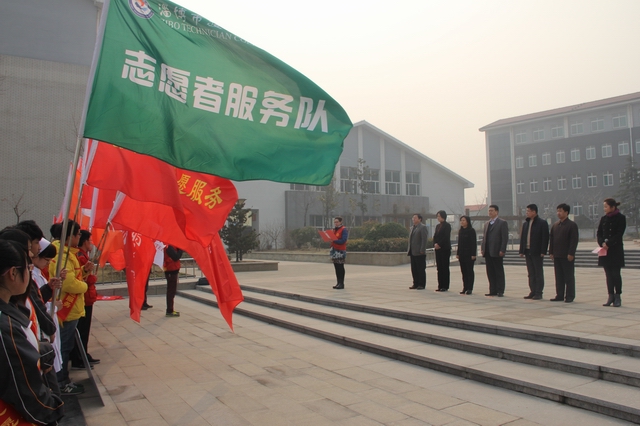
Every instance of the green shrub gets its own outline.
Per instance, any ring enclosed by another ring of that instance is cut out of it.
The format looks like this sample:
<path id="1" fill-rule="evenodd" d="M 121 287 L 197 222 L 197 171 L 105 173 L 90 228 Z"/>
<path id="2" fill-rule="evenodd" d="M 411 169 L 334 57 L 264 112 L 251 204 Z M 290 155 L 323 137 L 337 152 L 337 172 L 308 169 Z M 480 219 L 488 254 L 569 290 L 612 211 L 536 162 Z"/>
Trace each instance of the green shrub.
<path id="1" fill-rule="evenodd" d="M 317 240 L 321 241 L 316 228 L 308 226 L 308 227 L 299 228 L 292 231 L 291 230 L 290 237 L 298 249 L 306 245 L 311 245 L 313 246 L 317 244 Z"/>
<path id="2" fill-rule="evenodd" d="M 403 225 L 394 222 L 390 222 L 385 224 L 376 226 L 371 228 L 364 237 L 364 239 L 369 240 L 378 240 L 388 238 L 408 238 L 409 232 Z"/>
<path id="3" fill-rule="evenodd" d="M 358 252 L 405 252 L 407 249 L 408 242 L 407 238 L 383 238 L 378 240 L 373 240 L 359 239 L 349 240 L 347 247 L 347 251 Z"/>

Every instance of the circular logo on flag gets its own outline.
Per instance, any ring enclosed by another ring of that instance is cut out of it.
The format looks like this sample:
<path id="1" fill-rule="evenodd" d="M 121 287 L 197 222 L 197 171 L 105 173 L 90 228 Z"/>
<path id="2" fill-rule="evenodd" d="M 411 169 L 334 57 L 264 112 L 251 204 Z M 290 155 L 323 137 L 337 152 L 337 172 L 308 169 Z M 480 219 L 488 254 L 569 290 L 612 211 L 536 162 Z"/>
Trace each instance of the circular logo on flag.
<path id="1" fill-rule="evenodd" d="M 154 13 L 152 9 L 151 9 L 147 0 L 129 0 L 129 5 L 132 11 L 138 16 L 142 18 L 149 19 L 153 16 Z"/>

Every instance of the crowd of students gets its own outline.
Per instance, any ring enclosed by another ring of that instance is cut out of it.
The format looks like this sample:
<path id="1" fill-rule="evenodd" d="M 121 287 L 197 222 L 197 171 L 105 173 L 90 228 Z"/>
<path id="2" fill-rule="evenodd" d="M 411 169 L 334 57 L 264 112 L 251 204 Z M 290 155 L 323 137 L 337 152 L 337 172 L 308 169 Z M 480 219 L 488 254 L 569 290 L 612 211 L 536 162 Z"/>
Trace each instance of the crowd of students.
<path id="1" fill-rule="evenodd" d="M 45 239 L 43 231 L 34 221 L 24 221 L 15 226 L 3 228 L 0 233 L 0 384 L 0 424 L 22 424 L 55 425 L 64 413 L 62 396 L 84 393 L 82 385 L 74 383 L 69 378 L 69 363 L 76 368 L 85 368 L 83 352 L 91 365 L 101 362 L 86 352 L 89 338 L 93 305 L 97 296 L 95 285 L 94 265 L 87 254 L 92 250 L 91 233 L 81 229 L 78 223 L 70 220 L 63 238 L 61 224 L 55 224 L 50 228 L 51 242 Z M 57 263 L 60 250 L 64 251 L 62 258 L 64 263 L 59 269 Z M 76 330 L 78 330 L 82 347 L 77 346 Z"/>

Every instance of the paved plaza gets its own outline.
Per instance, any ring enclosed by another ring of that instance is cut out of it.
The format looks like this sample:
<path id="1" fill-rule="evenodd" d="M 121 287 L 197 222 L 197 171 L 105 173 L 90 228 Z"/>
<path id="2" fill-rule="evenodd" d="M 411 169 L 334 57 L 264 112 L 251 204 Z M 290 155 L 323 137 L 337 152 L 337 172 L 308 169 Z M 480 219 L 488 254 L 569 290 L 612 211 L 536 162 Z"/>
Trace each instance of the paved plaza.
<path id="1" fill-rule="evenodd" d="M 140 325 L 128 318 L 128 300 L 98 302 L 94 309 L 94 323 L 88 351 L 103 361 L 93 369 L 105 404 L 103 408 L 90 393 L 80 400 L 88 425 L 472 425 L 599 425 L 628 423 L 591 412 L 403 363 L 269 325 L 235 314 L 233 334 L 216 309 L 178 296 L 175 303 L 181 318 L 164 317 L 164 296 L 151 296 L 149 302 L 154 308 L 143 312 Z M 558 331 L 636 344 L 640 343 L 640 270 L 623 270 L 622 308 L 601 307 L 607 296 L 602 268 L 580 268 L 576 270 L 577 294 L 574 304 L 549 302 L 555 295 L 552 268 L 545 269 L 546 286 L 543 301 L 523 300 L 528 291 L 525 266 L 506 266 L 507 284 L 504 298 L 484 298 L 488 286 L 483 264 L 476 267 L 476 287 L 472 296 L 458 295 L 462 285 L 457 264 L 452 264 L 451 291 L 436 294 L 436 269 L 428 268 L 427 291 L 408 290 L 411 283 L 410 266 L 384 267 L 346 265 L 345 291 L 332 290 L 336 278 L 331 264 L 280 262 L 279 271 L 237 273 L 241 285 L 267 288 L 324 298 L 491 323 Z M 87 372 L 73 371 L 75 379 L 82 382 Z"/>

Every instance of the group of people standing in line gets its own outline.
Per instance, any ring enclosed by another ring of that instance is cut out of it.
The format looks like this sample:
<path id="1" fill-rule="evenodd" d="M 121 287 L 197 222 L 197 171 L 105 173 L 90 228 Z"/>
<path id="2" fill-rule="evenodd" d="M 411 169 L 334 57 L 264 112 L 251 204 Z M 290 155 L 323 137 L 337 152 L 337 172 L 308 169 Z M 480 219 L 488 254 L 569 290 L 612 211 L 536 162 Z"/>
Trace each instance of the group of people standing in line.
<path id="1" fill-rule="evenodd" d="M 543 263 L 544 257 L 548 254 L 554 265 L 556 295 L 550 301 L 572 303 L 576 297 L 575 276 L 575 258 L 579 237 L 578 225 L 569 219 L 570 205 L 563 203 L 556 208 L 558 220 L 550 228 L 548 222 L 538 216 L 538 208 L 534 203 L 526 207 L 526 219 L 521 231 L 519 253 L 526 261 L 530 292 L 524 299 L 539 300 L 543 299 L 544 282 Z M 608 298 L 603 306 L 620 307 L 622 287 L 621 268 L 625 266 L 624 257 L 623 238 L 626 227 L 626 218 L 617 207 L 621 204 L 610 198 L 603 201 L 604 214 L 597 229 L 597 242 L 601 248 L 597 263 L 605 269 Z M 499 207 L 494 204 L 488 207 L 489 220 L 484 224 L 482 242 L 480 248 L 481 256 L 484 257 L 489 286 L 487 297 L 503 297 L 506 285 L 503 261 L 507 250 L 509 235 L 507 222 L 499 217 Z M 471 295 L 474 287 L 474 264 L 478 255 L 477 235 L 468 216 L 461 216 L 456 255 L 460 266 L 463 284 L 461 295 Z M 414 214 L 412 220 L 407 254 L 411 257 L 411 269 L 414 284 L 409 289 L 422 290 L 426 288 L 426 252 L 428 232 L 420 214 Z M 451 225 L 446 221 L 447 213 L 441 210 L 436 215 L 438 222 L 433 235 L 438 285 L 435 292 L 445 292 L 449 290 L 450 281 L 451 237 Z"/>

